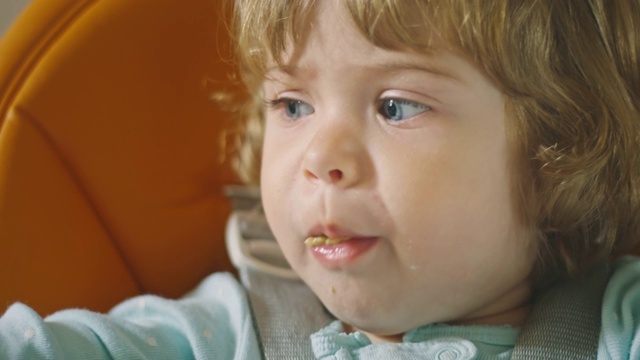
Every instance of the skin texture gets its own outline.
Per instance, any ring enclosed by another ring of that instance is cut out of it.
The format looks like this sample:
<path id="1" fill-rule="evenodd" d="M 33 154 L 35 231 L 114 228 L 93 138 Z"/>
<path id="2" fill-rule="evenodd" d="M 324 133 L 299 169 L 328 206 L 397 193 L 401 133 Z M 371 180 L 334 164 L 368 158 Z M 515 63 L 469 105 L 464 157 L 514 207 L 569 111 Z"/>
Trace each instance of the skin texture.
<path id="1" fill-rule="evenodd" d="M 474 324 L 519 324 L 527 316 L 531 288 L 529 277 L 535 258 L 529 234 L 517 220 L 514 204 L 503 100 L 500 91 L 467 60 L 441 50 L 430 55 L 378 49 L 359 34 L 343 5 L 336 1 L 320 1 L 305 41 L 288 54 L 282 68 L 273 66 L 263 87 L 267 103 L 261 182 L 263 201 L 268 221 L 290 264 L 333 314 L 346 323 L 345 328 L 363 331 L 375 342 L 399 340 L 404 332 L 423 325 L 439 322 Z M 326 255 L 314 256 L 319 249 L 305 246 L 304 241 L 309 235 L 345 236 L 356 239 L 321 249 Z"/>

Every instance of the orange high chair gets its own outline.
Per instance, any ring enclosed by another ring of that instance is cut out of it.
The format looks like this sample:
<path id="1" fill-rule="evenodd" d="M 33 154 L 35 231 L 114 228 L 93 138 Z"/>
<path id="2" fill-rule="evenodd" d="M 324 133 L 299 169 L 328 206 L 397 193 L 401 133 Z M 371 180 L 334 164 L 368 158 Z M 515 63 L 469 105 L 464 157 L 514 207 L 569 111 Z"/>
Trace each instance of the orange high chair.
<path id="1" fill-rule="evenodd" d="M 221 143 L 232 122 L 211 98 L 216 91 L 232 91 L 229 41 L 220 2 L 213 0 L 163 0 L 143 1 L 121 0 L 34 0 L 0 41 L 0 315 L 11 302 L 22 301 L 44 315 L 62 308 L 81 307 L 103 312 L 124 299 L 144 292 L 178 298 L 211 272 L 231 269 L 224 246 L 224 228 L 230 208 L 221 186 L 235 181 Z"/>

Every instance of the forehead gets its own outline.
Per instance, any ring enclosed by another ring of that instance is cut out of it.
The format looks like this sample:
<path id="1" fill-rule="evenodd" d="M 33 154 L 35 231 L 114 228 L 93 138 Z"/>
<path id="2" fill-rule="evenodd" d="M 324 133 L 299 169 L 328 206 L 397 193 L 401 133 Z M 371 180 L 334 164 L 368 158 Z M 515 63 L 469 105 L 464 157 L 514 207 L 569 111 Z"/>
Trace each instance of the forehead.
<path id="1" fill-rule="evenodd" d="M 435 43 L 418 51 L 407 46 L 398 46 L 391 48 L 380 46 L 366 36 L 358 26 L 352 15 L 348 10 L 343 1 L 335 0 L 318 1 L 313 12 L 309 15 L 307 25 L 295 41 L 290 41 L 285 51 L 279 54 L 278 58 L 267 61 L 266 75 L 280 74 L 291 76 L 298 76 L 304 74 L 312 77 L 317 70 L 331 60 L 330 65 L 383 71 L 392 70 L 419 70 L 455 78 L 455 75 L 442 59 L 442 54 L 447 52 L 444 47 Z M 428 30 L 423 26 L 426 38 Z"/>
<path id="2" fill-rule="evenodd" d="M 343 0 L 301 1 L 287 2 L 291 6 L 285 6 L 279 2 L 274 2 L 261 6 L 261 10 L 252 10 L 246 12 L 255 12 L 254 18 L 265 21 L 262 26 L 269 36 L 264 36 L 265 32 L 254 32 L 244 39 L 249 40 L 241 46 L 241 57 L 246 71 L 261 78 L 265 74 L 267 69 L 278 65 L 284 69 L 294 63 L 299 63 L 298 58 L 310 44 L 342 53 L 346 58 L 357 54 L 366 57 L 380 50 L 402 50 L 406 52 L 414 52 L 427 53 L 442 50 L 458 52 L 459 47 L 456 42 L 450 40 L 458 37 L 445 29 L 454 29 L 449 20 L 433 21 L 436 16 L 446 19 L 451 17 L 437 15 L 444 9 L 427 0 L 379 1 Z M 358 39 L 358 42 L 339 42 L 342 38 Z"/>

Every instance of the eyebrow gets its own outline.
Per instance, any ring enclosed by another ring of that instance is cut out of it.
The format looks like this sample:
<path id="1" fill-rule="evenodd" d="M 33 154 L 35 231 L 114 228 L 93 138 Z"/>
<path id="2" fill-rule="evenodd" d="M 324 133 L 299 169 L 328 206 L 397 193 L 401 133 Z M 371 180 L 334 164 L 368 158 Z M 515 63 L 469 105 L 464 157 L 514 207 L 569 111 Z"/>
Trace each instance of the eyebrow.
<path id="1" fill-rule="evenodd" d="M 383 62 L 369 66 L 373 69 L 379 69 L 385 71 L 403 70 L 418 71 L 432 74 L 436 76 L 448 78 L 457 82 L 461 82 L 461 78 L 454 72 L 436 64 L 425 64 L 422 62 L 409 62 L 399 61 L 401 62 L 392 61 L 390 62 Z"/>
<path id="2" fill-rule="evenodd" d="M 387 72 L 392 71 L 403 70 L 418 71 L 428 73 L 440 77 L 448 78 L 457 82 L 462 82 L 462 79 L 456 73 L 435 64 L 424 64 L 424 62 L 412 61 L 382 61 L 378 63 L 363 65 L 363 67 Z M 269 78 L 268 74 L 273 73 L 280 73 L 288 76 L 295 77 L 299 76 L 302 74 L 312 75 L 316 71 L 311 68 L 302 66 L 290 65 L 282 65 L 269 67 L 265 70 L 266 78 Z"/>

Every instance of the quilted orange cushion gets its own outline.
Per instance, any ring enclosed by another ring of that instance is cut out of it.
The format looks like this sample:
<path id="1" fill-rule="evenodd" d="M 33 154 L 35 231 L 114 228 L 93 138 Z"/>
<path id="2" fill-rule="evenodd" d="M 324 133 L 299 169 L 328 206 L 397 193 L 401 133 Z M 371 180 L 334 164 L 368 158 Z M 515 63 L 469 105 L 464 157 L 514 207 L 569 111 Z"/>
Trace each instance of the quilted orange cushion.
<path id="1" fill-rule="evenodd" d="M 128 296 L 149 292 L 171 297 L 181 296 L 210 272 L 231 269 L 223 242 L 223 230 L 229 208 L 221 186 L 235 181 L 222 146 L 226 130 L 233 126 L 229 117 L 210 98 L 215 91 L 232 90 L 229 43 L 219 2 L 208 0 L 177 1 L 173 0 L 134 1 L 128 0 L 35 0 L 0 42 L 0 157 L 0 314 L 13 301 L 25 302 L 43 314 L 65 307 L 85 307 L 102 312 Z"/>

